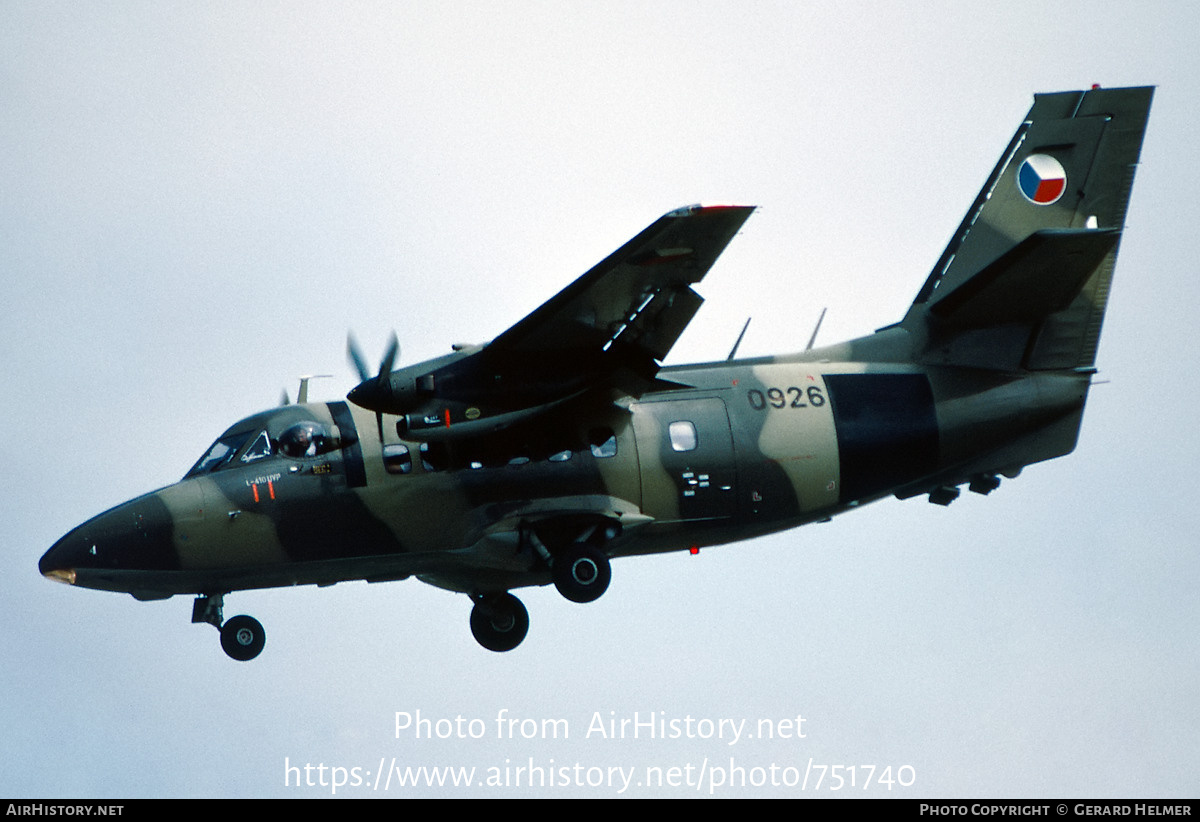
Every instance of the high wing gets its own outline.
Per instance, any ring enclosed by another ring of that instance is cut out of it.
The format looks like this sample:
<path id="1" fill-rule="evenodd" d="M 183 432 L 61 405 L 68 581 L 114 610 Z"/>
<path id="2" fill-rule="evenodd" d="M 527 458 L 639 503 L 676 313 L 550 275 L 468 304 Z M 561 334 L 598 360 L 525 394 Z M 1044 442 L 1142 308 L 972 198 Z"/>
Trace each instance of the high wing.
<path id="1" fill-rule="evenodd" d="M 753 211 L 754 206 L 693 205 L 667 213 L 529 315 L 485 345 L 393 371 L 387 377 L 366 380 L 349 395 L 350 400 L 370 410 L 401 415 L 404 434 L 416 439 L 429 440 L 484 434 L 525 421 L 582 394 L 618 388 L 637 397 L 652 386 L 662 362 L 704 300 L 693 290 Z"/>
<path id="2" fill-rule="evenodd" d="M 521 321 L 495 339 L 487 348 L 493 353 L 518 354 L 542 354 L 559 351 L 608 352 L 611 348 L 630 358 L 664 359 L 704 300 L 690 287 L 701 280 L 753 211 L 751 206 L 710 206 L 695 205 L 669 212 Z"/>

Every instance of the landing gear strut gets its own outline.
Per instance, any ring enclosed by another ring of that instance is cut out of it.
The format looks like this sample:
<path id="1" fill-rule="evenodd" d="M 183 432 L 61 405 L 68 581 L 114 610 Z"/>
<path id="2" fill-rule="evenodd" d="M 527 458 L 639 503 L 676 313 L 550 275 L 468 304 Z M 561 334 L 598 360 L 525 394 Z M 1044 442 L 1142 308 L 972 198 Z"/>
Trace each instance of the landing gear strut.
<path id="1" fill-rule="evenodd" d="M 603 546 L 620 535 L 620 524 L 609 521 L 568 523 L 565 531 L 560 528 L 558 533 L 550 532 L 550 536 L 543 537 L 535 528 L 523 527 L 522 539 L 550 567 L 552 582 L 563 597 L 577 603 L 593 602 L 604 594 L 611 581 L 611 566 Z M 556 548 L 547 547 L 547 541 Z"/>
<path id="2" fill-rule="evenodd" d="M 197 596 L 193 606 L 192 623 L 210 623 L 220 631 L 221 646 L 228 656 L 238 661 L 248 661 L 258 656 L 265 645 L 265 632 L 260 622 L 250 616 L 240 615 L 223 622 L 223 594 Z"/>
<path id="3" fill-rule="evenodd" d="M 501 594 L 473 595 L 475 603 L 470 616 L 470 626 L 475 639 L 486 649 L 496 652 L 504 652 L 512 650 L 522 642 L 528 632 L 529 624 L 529 615 L 523 604 L 512 594 L 506 592 Z"/>

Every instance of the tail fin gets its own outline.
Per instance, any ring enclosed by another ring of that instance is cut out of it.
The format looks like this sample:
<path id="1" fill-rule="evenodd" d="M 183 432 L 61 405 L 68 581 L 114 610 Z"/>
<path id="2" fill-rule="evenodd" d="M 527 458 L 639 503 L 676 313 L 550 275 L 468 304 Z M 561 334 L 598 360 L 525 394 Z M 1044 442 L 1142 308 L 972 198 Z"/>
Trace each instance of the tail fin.
<path id="1" fill-rule="evenodd" d="M 925 360 L 1011 370 L 1090 369 L 1094 362 L 1115 259 L 1153 93 L 1151 87 L 1040 94 L 902 322 L 915 337 Z"/>

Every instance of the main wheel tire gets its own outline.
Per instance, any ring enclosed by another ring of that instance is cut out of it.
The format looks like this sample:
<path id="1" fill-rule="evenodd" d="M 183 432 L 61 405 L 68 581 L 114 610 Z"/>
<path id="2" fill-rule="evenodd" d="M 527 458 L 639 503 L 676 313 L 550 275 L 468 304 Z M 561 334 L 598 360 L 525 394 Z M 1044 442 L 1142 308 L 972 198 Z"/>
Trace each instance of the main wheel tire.
<path id="1" fill-rule="evenodd" d="M 526 609 L 519 599 L 508 592 L 476 603 L 471 612 L 470 625 L 472 633 L 479 644 L 490 651 L 499 652 L 507 652 L 518 646 L 527 634 L 529 626 L 529 617 Z"/>
<path id="2" fill-rule="evenodd" d="M 248 661 L 258 656 L 265 646 L 265 632 L 260 622 L 252 617 L 244 615 L 239 615 L 226 620 L 220 629 L 221 646 L 228 656 L 237 661 Z"/>
<path id="3" fill-rule="evenodd" d="M 553 560 L 552 575 L 555 586 L 561 595 L 572 602 L 585 603 L 594 601 L 604 594 L 611 580 L 611 567 L 607 555 L 597 547 L 582 543 L 575 543 L 562 550 Z"/>

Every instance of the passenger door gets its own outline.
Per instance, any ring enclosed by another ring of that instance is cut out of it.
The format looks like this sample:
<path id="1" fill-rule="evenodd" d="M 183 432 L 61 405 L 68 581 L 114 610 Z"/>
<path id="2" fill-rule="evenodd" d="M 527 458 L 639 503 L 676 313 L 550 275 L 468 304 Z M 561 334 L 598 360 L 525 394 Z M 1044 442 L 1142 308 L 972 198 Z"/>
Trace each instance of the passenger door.
<path id="1" fill-rule="evenodd" d="M 728 415 L 724 402 L 718 398 L 660 400 L 633 403 L 632 407 L 642 483 L 642 510 L 660 522 L 683 521 L 726 520 L 736 515 L 736 466 Z"/>

